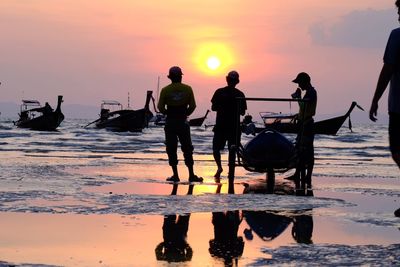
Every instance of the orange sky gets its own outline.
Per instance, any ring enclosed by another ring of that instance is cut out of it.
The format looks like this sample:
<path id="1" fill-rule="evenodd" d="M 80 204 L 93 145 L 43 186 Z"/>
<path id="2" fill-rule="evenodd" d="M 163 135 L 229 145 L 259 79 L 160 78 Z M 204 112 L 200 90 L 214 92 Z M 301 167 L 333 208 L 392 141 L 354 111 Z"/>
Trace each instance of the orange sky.
<path id="1" fill-rule="evenodd" d="M 202 114 L 209 106 L 211 97 L 215 89 L 225 85 L 224 77 L 229 70 L 235 69 L 241 74 L 241 83 L 237 86 L 250 97 L 288 97 L 296 87 L 290 82 L 299 71 L 308 71 L 318 92 L 319 101 L 317 113 L 326 114 L 344 111 L 353 99 L 368 109 L 382 61 L 383 50 L 390 30 L 398 26 L 396 11 L 392 0 L 378 0 L 326 1 L 316 0 L 291 1 L 287 0 L 257 0 L 241 1 L 237 0 L 201 1 L 172 0 L 168 1 L 67 1 L 37 0 L 33 1 L 1 0 L 0 5 L 0 31 L 2 35 L 0 46 L 0 60 L 1 102 L 9 101 L 19 103 L 21 98 L 33 98 L 54 102 L 57 94 L 64 94 L 65 104 L 83 104 L 96 106 L 104 99 L 116 99 L 125 104 L 128 90 L 131 94 L 131 107 L 143 106 L 146 89 L 157 90 L 157 76 L 161 78 L 161 87 L 167 84 L 166 72 L 171 65 L 180 65 L 184 72 L 184 82 L 193 86 L 199 107 L 194 114 Z M 206 68 L 206 60 L 209 55 L 219 57 L 221 65 L 214 72 Z M 382 113 L 386 112 L 386 99 L 382 104 Z"/>

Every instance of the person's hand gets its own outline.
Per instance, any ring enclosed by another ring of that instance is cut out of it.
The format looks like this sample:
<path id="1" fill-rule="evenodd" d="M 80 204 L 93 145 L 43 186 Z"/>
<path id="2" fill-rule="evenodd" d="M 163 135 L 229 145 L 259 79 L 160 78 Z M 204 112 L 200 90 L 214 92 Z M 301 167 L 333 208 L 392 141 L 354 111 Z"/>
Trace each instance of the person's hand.
<path id="1" fill-rule="evenodd" d="M 370 108 L 369 115 L 370 120 L 374 122 L 377 121 L 376 115 L 377 117 L 378 103 L 374 101 L 373 101 Z"/>
<path id="2" fill-rule="evenodd" d="M 297 88 L 295 92 L 292 94 L 291 93 L 292 98 L 301 98 L 301 89 L 299 88 Z"/>

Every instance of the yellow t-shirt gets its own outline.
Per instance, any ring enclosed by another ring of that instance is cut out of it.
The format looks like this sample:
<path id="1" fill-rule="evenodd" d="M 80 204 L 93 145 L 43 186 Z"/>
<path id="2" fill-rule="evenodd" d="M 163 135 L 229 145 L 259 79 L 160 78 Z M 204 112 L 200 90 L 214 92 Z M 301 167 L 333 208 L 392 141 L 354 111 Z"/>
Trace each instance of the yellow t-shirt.
<path id="1" fill-rule="evenodd" d="M 188 85 L 181 83 L 172 83 L 162 89 L 160 95 L 158 104 L 158 108 L 161 113 L 165 114 L 169 117 L 181 117 L 185 116 L 186 117 L 193 113 L 196 107 L 195 99 L 192 88 Z"/>

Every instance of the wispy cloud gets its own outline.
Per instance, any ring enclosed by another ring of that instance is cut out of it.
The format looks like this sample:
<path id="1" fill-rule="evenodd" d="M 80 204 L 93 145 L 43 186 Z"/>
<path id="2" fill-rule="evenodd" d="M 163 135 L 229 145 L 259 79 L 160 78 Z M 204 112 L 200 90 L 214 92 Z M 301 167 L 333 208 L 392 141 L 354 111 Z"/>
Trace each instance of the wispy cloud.
<path id="1" fill-rule="evenodd" d="M 378 10 L 368 9 L 366 10 L 359 10 L 348 13 L 336 21 L 320 21 L 312 25 L 309 29 L 309 33 L 314 44 L 329 46 L 347 46 L 363 48 L 381 48 L 386 42 L 389 33 L 392 28 L 396 27 L 397 21 L 397 14 L 395 9 Z"/>

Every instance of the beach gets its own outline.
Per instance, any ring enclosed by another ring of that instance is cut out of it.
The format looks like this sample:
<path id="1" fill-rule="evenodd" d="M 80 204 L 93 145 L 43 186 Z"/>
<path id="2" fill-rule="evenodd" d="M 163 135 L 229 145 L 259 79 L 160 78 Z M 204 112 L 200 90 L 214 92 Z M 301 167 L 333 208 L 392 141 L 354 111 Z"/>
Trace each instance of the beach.
<path id="1" fill-rule="evenodd" d="M 349 265 L 398 266 L 400 262 L 400 220 L 393 215 L 394 210 L 400 207 L 400 186 L 399 171 L 391 159 L 387 141 L 387 127 L 383 125 L 353 125 L 353 133 L 343 126 L 337 136 L 315 136 L 316 163 L 313 178 L 314 196 L 293 196 L 293 182 L 286 179 L 293 171 L 278 174 L 275 194 L 261 193 L 266 174 L 249 172 L 240 167 L 236 167 L 234 193 L 228 195 L 227 167 L 222 174 L 221 184 L 215 183 L 213 177 L 216 168 L 211 153 L 212 129 L 203 127 L 192 127 L 192 134 L 196 174 L 204 178 L 204 184 L 186 184 L 188 174 L 179 151 L 179 170 L 182 183 L 173 185 L 164 181 L 171 173 L 164 147 L 163 127 L 150 127 L 139 133 L 119 133 L 83 127 L 89 120 L 66 120 L 56 132 L 38 132 L 14 128 L 11 121 L 0 121 L 1 154 L 0 205 L 0 266 L 164 266 L 168 265 L 199 266 L 253 266 L 276 265 L 294 266 Z M 185 254 L 166 249 L 167 242 L 175 244 L 175 248 L 184 248 Z M 243 136 L 242 143 L 248 142 L 253 136 Z M 223 165 L 227 166 L 226 151 L 223 155 Z"/>

